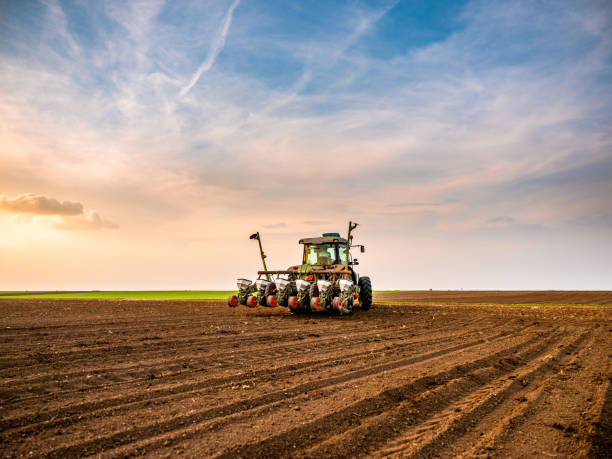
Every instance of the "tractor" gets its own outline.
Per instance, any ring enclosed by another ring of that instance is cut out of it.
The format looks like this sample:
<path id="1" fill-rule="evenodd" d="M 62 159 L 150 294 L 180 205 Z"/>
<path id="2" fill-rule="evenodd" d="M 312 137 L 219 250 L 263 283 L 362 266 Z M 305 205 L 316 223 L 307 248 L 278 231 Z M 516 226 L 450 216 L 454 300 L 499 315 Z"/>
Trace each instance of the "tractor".
<path id="1" fill-rule="evenodd" d="M 357 259 L 352 257 L 351 249 L 359 246 L 361 253 L 365 252 L 365 246 L 352 244 L 353 237 L 352 232 L 359 225 L 349 221 L 347 237 L 343 239 L 339 233 L 325 233 L 320 237 L 305 238 L 298 241 L 303 245 L 302 263 L 284 270 L 268 270 L 259 232 L 252 234 L 250 238 L 258 241 L 264 269 L 258 272 L 258 277 L 254 282 L 243 278 L 237 280 L 238 292 L 228 298 L 228 305 L 233 308 L 242 305 L 253 308 L 258 306 L 267 307 L 286 306 L 293 314 L 301 314 L 313 311 L 326 311 L 340 315 L 349 315 L 357 305 L 364 310 L 369 310 L 372 304 L 372 290 L 370 278 L 358 275 L 352 267 L 359 264 Z"/>

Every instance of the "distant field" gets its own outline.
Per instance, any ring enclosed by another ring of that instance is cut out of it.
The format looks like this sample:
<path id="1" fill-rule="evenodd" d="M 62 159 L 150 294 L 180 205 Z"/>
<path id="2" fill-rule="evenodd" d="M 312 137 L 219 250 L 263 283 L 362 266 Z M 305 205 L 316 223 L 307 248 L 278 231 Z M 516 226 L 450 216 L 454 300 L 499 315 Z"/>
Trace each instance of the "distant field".
<path id="1" fill-rule="evenodd" d="M 236 291 L 100 291 L 78 292 L 36 292 L 14 291 L 0 291 L 0 299 L 4 298 L 8 299 L 19 298 L 36 298 L 41 299 L 45 298 L 90 299 L 121 299 L 144 300 L 218 300 L 224 300 Z M 374 294 L 381 294 L 402 292 L 399 290 L 390 290 L 386 291 L 375 291 Z"/>
<path id="2" fill-rule="evenodd" d="M 226 299 L 233 291 L 92 291 L 90 292 L 38 292 L 34 293 L 22 292 L 0 292 L 0 298 L 44 298 L 91 299 L 108 299 L 159 300 L 217 300 Z"/>
<path id="3" fill-rule="evenodd" d="M 389 304 L 403 304 L 407 305 L 416 304 L 486 304 L 525 305 L 561 305 L 565 304 L 580 305 L 593 305 L 608 306 L 612 305 L 612 291 L 484 291 L 433 291 L 378 292 L 375 298 L 375 302 Z"/>
<path id="4" fill-rule="evenodd" d="M 612 291 L 606 291 L 457 291 L 433 291 L 425 290 L 421 291 L 409 290 L 380 290 L 375 292 L 374 302 L 381 304 L 407 305 L 424 304 L 455 304 L 459 303 L 480 304 L 532 305 L 536 304 L 545 305 L 561 305 L 566 304 L 612 306 Z M 0 299 L 85 299 L 120 300 L 224 300 L 236 291 L 190 291 L 185 291 L 30 291 L 12 292 L 0 291 Z"/>

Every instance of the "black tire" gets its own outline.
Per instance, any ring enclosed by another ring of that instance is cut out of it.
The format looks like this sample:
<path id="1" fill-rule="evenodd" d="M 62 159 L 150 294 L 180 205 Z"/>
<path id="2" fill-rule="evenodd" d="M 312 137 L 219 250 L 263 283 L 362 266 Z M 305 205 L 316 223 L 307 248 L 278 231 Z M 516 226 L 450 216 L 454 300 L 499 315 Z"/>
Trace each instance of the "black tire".
<path id="1" fill-rule="evenodd" d="M 360 289 L 359 296 L 360 303 L 363 310 L 368 310 L 371 308 L 372 302 L 373 297 L 372 292 L 371 282 L 369 277 L 360 277 L 358 283 Z"/>

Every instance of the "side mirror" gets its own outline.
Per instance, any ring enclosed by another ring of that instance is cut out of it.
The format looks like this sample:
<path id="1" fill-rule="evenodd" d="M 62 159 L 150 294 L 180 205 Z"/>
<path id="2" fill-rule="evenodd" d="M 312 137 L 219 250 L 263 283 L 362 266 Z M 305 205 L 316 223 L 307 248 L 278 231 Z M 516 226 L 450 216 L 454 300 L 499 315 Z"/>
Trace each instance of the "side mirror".
<path id="1" fill-rule="evenodd" d="M 365 251 L 365 247 L 362 245 L 360 249 L 361 253 L 364 253 Z"/>
<path id="2" fill-rule="evenodd" d="M 358 259 L 355 258 L 354 260 L 353 258 L 352 265 L 359 265 Z"/>

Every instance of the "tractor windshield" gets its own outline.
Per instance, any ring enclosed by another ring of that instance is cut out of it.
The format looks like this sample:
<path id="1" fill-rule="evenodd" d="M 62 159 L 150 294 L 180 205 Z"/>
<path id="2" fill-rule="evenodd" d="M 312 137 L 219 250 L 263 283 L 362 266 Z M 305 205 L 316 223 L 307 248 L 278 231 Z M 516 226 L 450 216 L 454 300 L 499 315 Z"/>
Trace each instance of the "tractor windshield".
<path id="1" fill-rule="evenodd" d="M 313 265 L 319 265 L 323 266 L 337 264 L 344 264 L 345 260 L 345 246 L 341 245 L 337 247 L 337 244 L 328 244 L 306 245 L 306 263 Z"/>
<path id="2" fill-rule="evenodd" d="M 339 251 L 339 260 L 340 264 L 345 264 L 346 260 L 346 245 L 342 244 L 340 244 L 338 245 Z"/>

